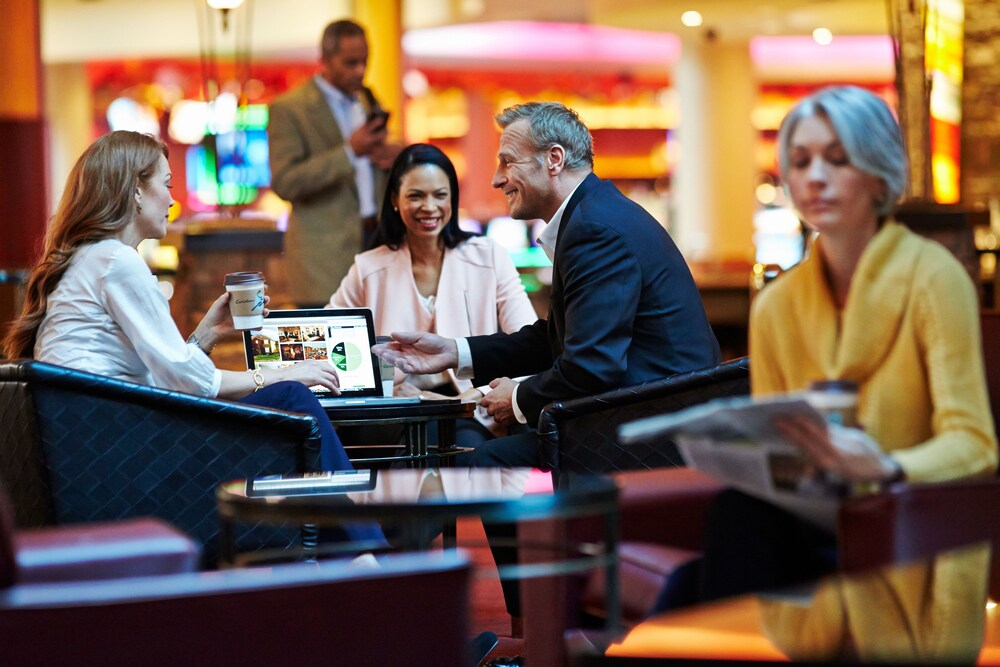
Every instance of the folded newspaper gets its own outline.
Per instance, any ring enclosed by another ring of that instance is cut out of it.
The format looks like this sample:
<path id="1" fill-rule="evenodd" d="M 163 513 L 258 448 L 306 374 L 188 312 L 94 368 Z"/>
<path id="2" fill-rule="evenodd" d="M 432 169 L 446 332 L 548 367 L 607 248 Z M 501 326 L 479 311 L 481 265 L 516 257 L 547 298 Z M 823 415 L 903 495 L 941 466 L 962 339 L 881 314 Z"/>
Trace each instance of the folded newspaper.
<path id="1" fill-rule="evenodd" d="M 718 399 L 680 411 L 624 424 L 618 430 L 619 441 L 624 445 L 669 436 L 674 440 L 687 464 L 744 492 L 769 501 L 803 518 L 831 530 L 835 528 L 840 499 L 853 490 L 849 484 L 815 468 L 792 443 L 786 441 L 774 427 L 774 420 L 779 417 L 797 415 L 825 425 L 824 417 L 801 395 L 790 394 L 762 399 L 743 397 Z"/>

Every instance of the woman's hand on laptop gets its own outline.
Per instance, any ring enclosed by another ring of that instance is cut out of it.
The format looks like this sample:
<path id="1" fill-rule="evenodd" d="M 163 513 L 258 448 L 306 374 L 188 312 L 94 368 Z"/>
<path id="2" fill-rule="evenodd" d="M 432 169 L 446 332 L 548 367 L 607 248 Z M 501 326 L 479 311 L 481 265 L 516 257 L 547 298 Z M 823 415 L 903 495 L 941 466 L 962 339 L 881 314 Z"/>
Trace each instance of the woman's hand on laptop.
<path id="1" fill-rule="evenodd" d="M 271 370 L 275 381 L 297 381 L 309 387 L 321 386 L 340 396 L 339 383 L 339 378 L 334 368 L 329 362 L 320 360 L 306 360 L 288 367 Z"/>
<path id="2" fill-rule="evenodd" d="M 421 374 L 436 373 L 458 366 L 458 348 L 455 340 L 424 332 L 409 332 L 397 333 L 392 334 L 393 342 L 378 344 L 372 347 L 373 352 L 391 363 L 397 368 L 409 374 Z"/>

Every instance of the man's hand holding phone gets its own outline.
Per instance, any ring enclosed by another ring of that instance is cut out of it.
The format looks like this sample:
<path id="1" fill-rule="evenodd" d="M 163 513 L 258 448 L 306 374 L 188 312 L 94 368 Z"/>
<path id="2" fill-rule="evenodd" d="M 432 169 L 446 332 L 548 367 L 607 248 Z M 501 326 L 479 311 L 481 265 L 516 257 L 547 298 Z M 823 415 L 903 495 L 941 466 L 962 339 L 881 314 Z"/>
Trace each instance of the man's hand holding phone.
<path id="1" fill-rule="evenodd" d="M 361 157 L 369 155 L 385 142 L 387 135 L 386 123 L 388 118 L 388 111 L 380 114 L 369 114 L 367 121 L 352 134 L 349 141 L 351 148 L 355 155 Z"/>
<path id="2" fill-rule="evenodd" d="M 374 107 L 369 112 L 367 116 L 367 123 L 370 124 L 374 121 L 379 121 L 375 123 L 374 127 L 380 129 L 385 129 L 391 113 L 379 107 Z"/>

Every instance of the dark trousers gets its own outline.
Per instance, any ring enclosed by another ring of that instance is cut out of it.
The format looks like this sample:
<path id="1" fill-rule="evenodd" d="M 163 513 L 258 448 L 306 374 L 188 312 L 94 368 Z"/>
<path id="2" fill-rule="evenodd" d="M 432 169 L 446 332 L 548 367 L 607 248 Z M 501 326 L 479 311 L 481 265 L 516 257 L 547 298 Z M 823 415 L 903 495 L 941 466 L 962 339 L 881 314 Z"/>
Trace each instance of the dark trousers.
<path id="1" fill-rule="evenodd" d="M 353 470 L 353 467 L 326 413 L 313 393 L 304 385 L 298 382 L 285 381 L 271 384 L 258 391 L 241 398 L 239 402 L 256 406 L 274 408 L 312 416 L 316 419 L 320 433 L 320 452 L 321 466 L 323 470 Z M 385 540 L 381 530 L 377 524 L 352 524 L 344 526 L 343 533 L 323 531 L 323 535 L 329 535 L 335 539 L 346 539 L 352 542 L 369 542 L 385 544 Z"/>
<path id="2" fill-rule="evenodd" d="M 471 465 L 475 467 L 520 467 L 533 468 L 542 466 L 539 438 L 535 430 L 531 429 L 503 437 L 487 441 L 477 445 L 471 457 Z"/>
<path id="3" fill-rule="evenodd" d="M 731 596 L 780 588 L 813 581 L 835 570 L 837 556 L 836 541 L 834 535 L 769 503 L 735 490 L 723 491 L 713 502 L 708 513 L 702 558 L 678 569 L 672 574 L 654 607 L 653 613 Z"/>
<path id="4" fill-rule="evenodd" d="M 539 441 L 537 433 L 534 429 L 529 430 L 525 427 L 519 427 L 522 432 L 484 442 L 478 445 L 464 464 L 476 467 L 540 467 L 542 463 L 539 448 Z M 518 564 L 518 549 L 516 545 L 517 525 L 512 523 L 486 524 L 484 528 L 497 566 Z M 507 611 L 512 616 L 521 616 L 519 582 L 515 580 L 501 580 Z"/>

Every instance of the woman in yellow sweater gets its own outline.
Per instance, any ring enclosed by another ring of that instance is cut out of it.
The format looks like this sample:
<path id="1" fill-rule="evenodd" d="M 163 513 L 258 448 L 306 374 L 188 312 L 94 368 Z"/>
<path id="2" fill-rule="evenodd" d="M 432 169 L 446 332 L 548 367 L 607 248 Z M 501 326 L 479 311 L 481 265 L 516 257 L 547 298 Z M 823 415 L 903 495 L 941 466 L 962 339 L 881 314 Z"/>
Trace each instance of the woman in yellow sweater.
<path id="1" fill-rule="evenodd" d="M 751 386 L 753 395 L 798 391 L 819 380 L 848 380 L 859 387 L 858 418 L 862 428 L 819 428 L 805 420 L 788 419 L 776 424 L 786 438 L 801 448 L 817 467 L 852 482 L 941 481 L 992 473 L 997 466 L 997 445 L 985 386 L 976 291 L 963 267 L 946 249 L 913 233 L 890 218 L 906 185 L 907 165 L 899 127 L 885 103 L 874 94 L 856 87 L 830 87 L 803 99 L 785 118 L 778 137 L 781 174 L 800 217 L 816 235 L 807 259 L 763 290 L 753 302 L 750 323 Z M 708 599 L 812 579 L 833 567 L 836 554 L 833 536 L 741 493 L 727 491 L 712 508 L 697 597 Z"/>

